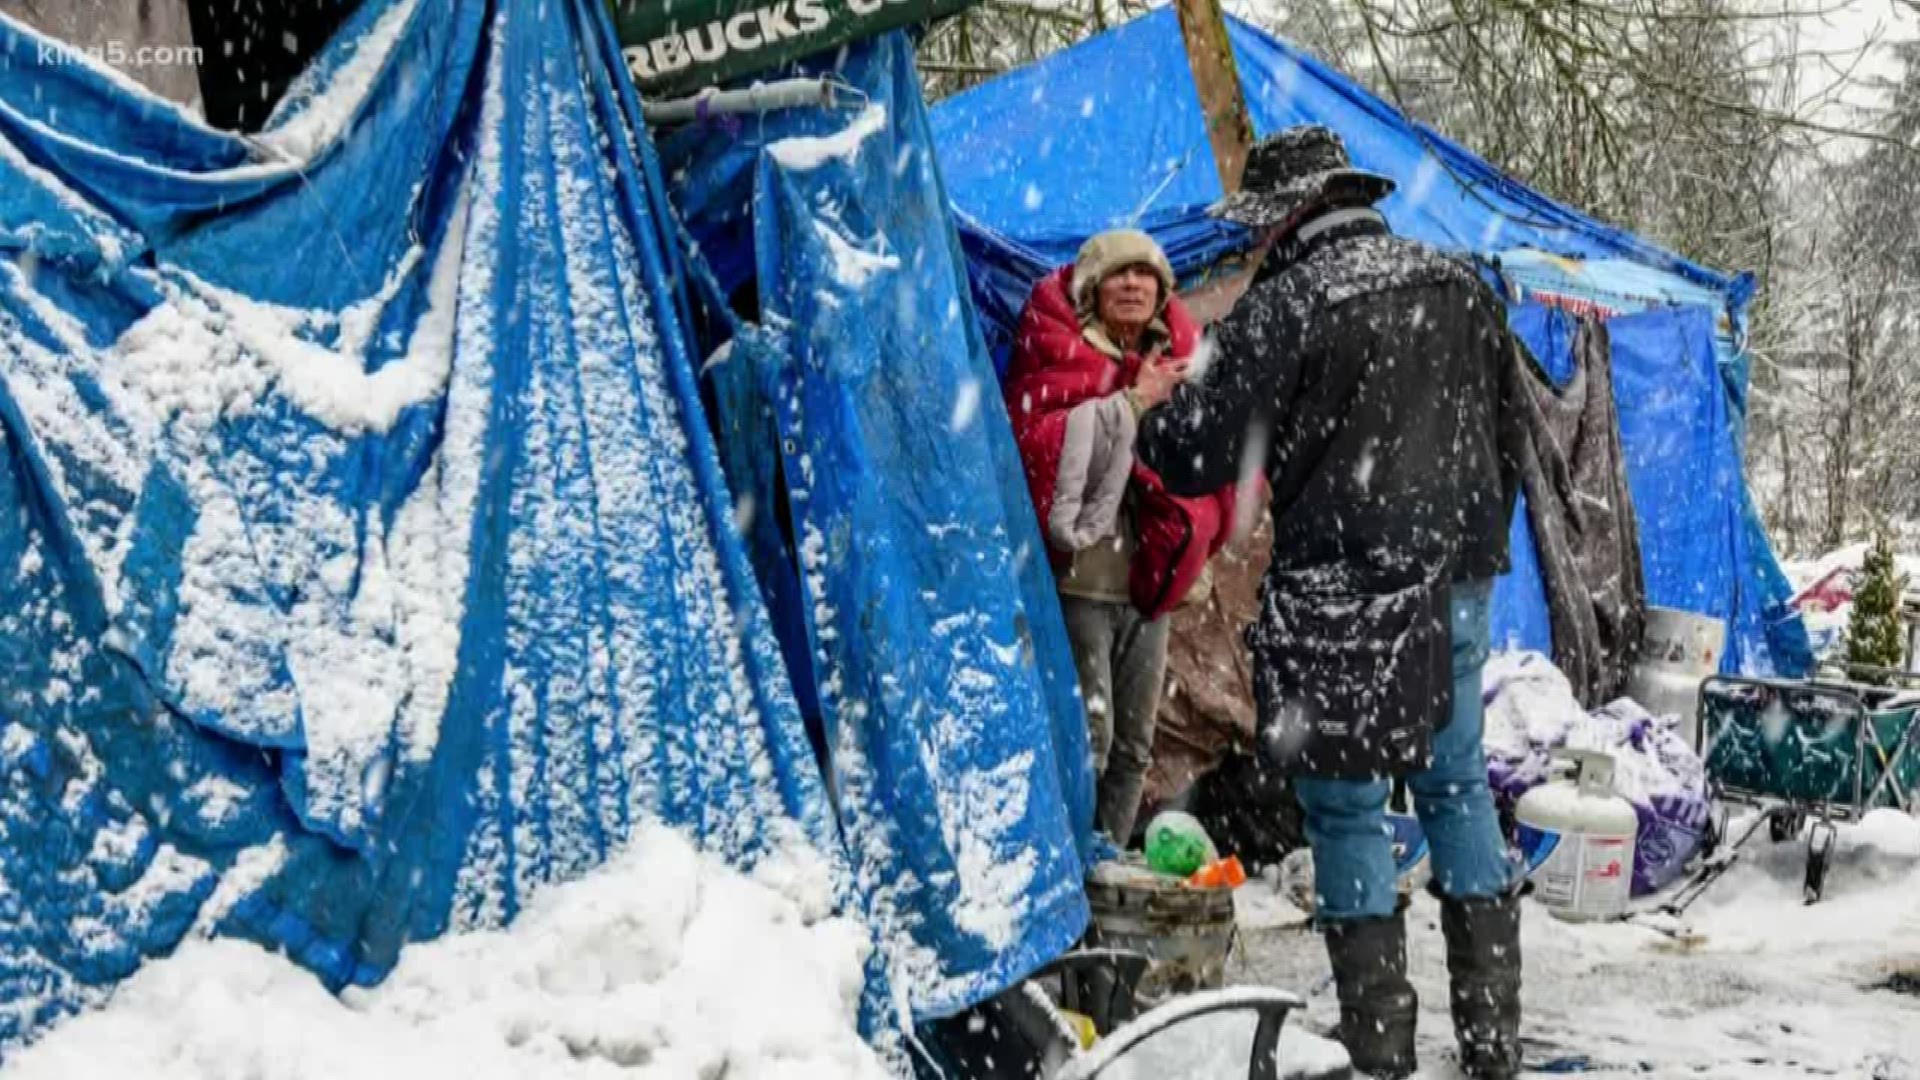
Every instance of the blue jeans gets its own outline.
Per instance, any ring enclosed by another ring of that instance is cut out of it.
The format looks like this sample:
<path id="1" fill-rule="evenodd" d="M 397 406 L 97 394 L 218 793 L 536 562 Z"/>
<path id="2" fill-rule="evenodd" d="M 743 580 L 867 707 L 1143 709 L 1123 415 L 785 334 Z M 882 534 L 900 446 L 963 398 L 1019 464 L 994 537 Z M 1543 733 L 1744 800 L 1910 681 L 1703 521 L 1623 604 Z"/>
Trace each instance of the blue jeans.
<path id="1" fill-rule="evenodd" d="M 1488 654 L 1490 581 L 1457 584 L 1450 591 L 1453 699 L 1451 722 L 1433 738 L 1431 767 L 1406 778 L 1429 848 L 1434 881 L 1441 895 L 1459 899 L 1493 897 L 1506 891 L 1515 877 L 1488 784 L 1484 752 L 1481 671 Z M 1318 915 L 1325 921 L 1391 916 L 1397 905 L 1396 870 L 1385 813 L 1391 792 L 1390 782 L 1299 778 L 1293 784 L 1306 815 L 1306 829 L 1314 857 Z"/>

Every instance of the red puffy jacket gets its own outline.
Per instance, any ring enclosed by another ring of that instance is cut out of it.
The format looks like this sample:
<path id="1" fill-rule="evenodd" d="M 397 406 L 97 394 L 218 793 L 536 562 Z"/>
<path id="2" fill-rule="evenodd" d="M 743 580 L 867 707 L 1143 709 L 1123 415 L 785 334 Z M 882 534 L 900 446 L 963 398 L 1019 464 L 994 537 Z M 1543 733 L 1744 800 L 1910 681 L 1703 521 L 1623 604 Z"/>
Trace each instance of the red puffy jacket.
<path id="1" fill-rule="evenodd" d="M 1070 297 L 1073 269 L 1070 265 L 1046 277 L 1036 287 L 1022 315 L 1003 390 L 1035 508 L 1042 523 L 1049 520 L 1068 415 L 1079 404 L 1132 386 L 1144 358 L 1131 352 L 1118 362 L 1086 340 Z M 1137 461 L 1133 464 L 1131 489 L 1138 546 L 1130 570 L 1129 590 L 1134 606 L 1150 618 L 1159 618 L 1175 609 L 1199 579 L 1209 559 L 1227 543 L 1234 518 L 1235 491 L 1232 485 L 1208 497 L 1184 498 L 1169 494 L 1156 474 Z M 1189 356 L 1199 342 L 1200 330 L 1177 297 L 1170 300 L 1161 316 L 1170 333 L 1169 354 L 1177 358 Z M 1069 567 L 1071 555 L 1049 547 L 1056 571 Z"/>

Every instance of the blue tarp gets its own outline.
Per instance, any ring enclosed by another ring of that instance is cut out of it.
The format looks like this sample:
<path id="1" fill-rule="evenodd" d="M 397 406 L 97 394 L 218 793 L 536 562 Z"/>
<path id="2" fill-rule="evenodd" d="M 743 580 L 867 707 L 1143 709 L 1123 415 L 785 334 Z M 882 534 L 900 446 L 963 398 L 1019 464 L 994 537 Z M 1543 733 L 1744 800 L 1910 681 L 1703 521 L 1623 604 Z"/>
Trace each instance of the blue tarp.
<path id="1" fill-rule="evenodd" d="M 677 204 L 729 294 L 748 282 L 773 347 L 733 345 L 710 369 L 729 475 L 751 507 L 750 542 L 791 655 L 808 659 L 809 708 L 826 733 L 829 773 L 857 882 L 889 953 L 891 980 L 920 1020 L 948 1015 L 1009 986 L 1069 947 L 1088 921 L 1082 883 L 1091 840 L 1092 778 L 1084 717 L 1050 570 L 975 311 L 934 156 L 908 37 L 893 33 L 826 61 L 859 103 L 844 109 L 791 109 L 753 117 L 736 130 L 701 123 L 680 131 L 661 147 Z"/>
<path id="2" fill-rule="evenodd" d="M 1136 224 L 1154 233 L 1182 275 L 1201 270 L 1246 245 L 1241 230 L 1203 215 L 1222 193 L 1174 10 L 1165 7 L 1063 52 L 944 101 L 933 111 L 936 139 L 972 256 L 1001 255 L 995 266 L 1025 278 L 1028 258 L 1047 268 L 1070 260 L 1084 237 L 1117 224 Z M 1585 260 L 1617 260 L 1661 272 L 1718 295 L 1749 287 L 1740 279 L 1698 266 L 1536 193 L 1432 129 L 1408 120 L 1394 108 L 1304 51 L 1231 17 L 1228 26 L 1242 90 L 1256 135 L 1309 121 L 1340 130 L 1357 164 L 1400 180 L 1401 188 L 1383 207 L 1398 232 L 1456 251 L 1488 255 L 1522 247 Z"/>
<path id="3" fill-rule="evenodd" d="M 1697 306 L 1719 313 L 1713 324 L 1715 353 L 1722 378 L 1735 410 L 1734 421 L 1737 441 L 1744 443 L 1744 426 L 1750 362 L 1744 350 L 1747 306 L 1752 294 L 1752 278 L 1742 275 L 1726 291 L 1716 290 L 1660 270 L 1619 259 L 1574 260 L 1534 250 L 1503 251 L 1497 258 L 1498 273 L 1517 304 L 1536 300 L 1551 303 L 1566 299 L 1579 300 L 1604 317 L 1676 306 Z"/>
<path id="4" fill-rule="evenodd" d="M 643 816 L 660 816 L 741 861 L 802 841 L 838 861 L 839 842 L 707 431 L 657 217 L 665 196 L 597 0 L 367 0 L 257 141 L 222 134 L 87 66 L 37 61 L 42 38 L 0 17 L 0 1043 L 25 1036 L 203 926 L 283 949 L 334 986 L 377 980 L 407 941 L 511 918 L 532 888 L 597 866 Z"/>
<path id="5" fill-rule="evenodd" d="M 1358 164 L 1397 179 L 1400 188 L 1382 207 L 1397 231 L 1500 269 L 1517 300 L 1550 293 L 1624 312 L 1660 312 L 1622 328 L 1617 388 L 1623 414 L 1648 420 L 1623 434 L 1633 469 L 1652 598 L 1733 617 L 1729 669 L 1797 674 L 1811 667 L 1804 627 L 1785 607 L 1790 594 L 1738 472 L 1746 366 L 1737 346 L 1753 280 L 1701 267 L 1534 192 L 1288 43 L 1230 17 L 1227 25 L 1255 134 L 1313 121 L 1339 130 Z M 934 129 L 988 335 L 1001 363 L 1026 294 L 1041 274 L 1072 259 L 1083 238 L 1107 227 L 1132 224 L 1154 233 L 1183 277 L 1194 277 L 1246 246 L 1246 234 L 1203 213 L 1222 194 L 1174 10 L 1165 8 L 945 101 L 934 110 Z M 1538 568 L 1523 560 L 1515 581 L 1502 588 L 1500 620 L 1507 627 L 1546 625 Z M 1712 471 L 1680 455 L 1711 451 Z M 1659 426 L 1667 420 L 1697 425 L 1677 434 Z M 1704 354 L 1709 379 L 1695 369 Z"/>

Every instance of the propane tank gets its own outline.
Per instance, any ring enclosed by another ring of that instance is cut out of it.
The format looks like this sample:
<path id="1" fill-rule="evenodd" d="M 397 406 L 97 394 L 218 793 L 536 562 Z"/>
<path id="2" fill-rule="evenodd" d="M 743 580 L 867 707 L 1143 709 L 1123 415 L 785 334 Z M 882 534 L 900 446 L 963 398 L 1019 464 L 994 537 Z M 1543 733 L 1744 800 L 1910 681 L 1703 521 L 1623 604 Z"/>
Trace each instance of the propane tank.
<path id="1" fill-rule="evenodd" d="M 1608 920 L 1624 917 L 1631 892 L 1638 818 L 1632 804 L 1613 791 L 1614 760 L 1610 754 L 1586 750 L 1556 750 L 1548 782 L 1523 795 L 1516 808 L 1520 846 L 1525 855 L 1537 899 L 1558 917 L 1568 921 Z"/>
<path id="2" fill-rule="evenodd" d="M 1726 641 L 1726 622 L 1717 618 L 1666 608 L 1648 607 L 1639 657 L 1631 671 L 1625 693 L 1653 715 L 1675 717 L 1681 734 L 1691 748 L 1700 749 L 1699 693 L 1701 683 L 1718 672 Z"/>

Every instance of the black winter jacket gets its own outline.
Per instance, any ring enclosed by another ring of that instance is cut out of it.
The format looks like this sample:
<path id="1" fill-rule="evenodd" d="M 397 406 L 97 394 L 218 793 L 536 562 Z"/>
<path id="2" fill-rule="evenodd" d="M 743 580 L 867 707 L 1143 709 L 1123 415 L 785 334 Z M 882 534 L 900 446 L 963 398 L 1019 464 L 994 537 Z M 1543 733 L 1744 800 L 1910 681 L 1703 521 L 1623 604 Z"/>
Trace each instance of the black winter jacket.
<path id="1" fill-rule="evenodd" d="M 1350 779 L 1403 775 L 1430 765 L 1431 736 L 1450 716 L 1452 692 L 1447 587 L 1453 582 L 1490 578 L 1505 571 L 1515 484 L 1506 439 L 1515 427 L 1503 416 L 1501 372 L 1511 346 L 1503 305 L 1468 265 L 1390 233 L 1377 216 L 1361 215 L 1274 251 L 1241 302 L 1216 328 L 1215 353 L 1202 376 L 1144 418 L 1136 451 L 1175 493 L 1209 491 L 1263 469 L 1272 489 L 1273 553 L 1257 621 L 1248 630 L 1263 748 L 1288 773 Z"/>

